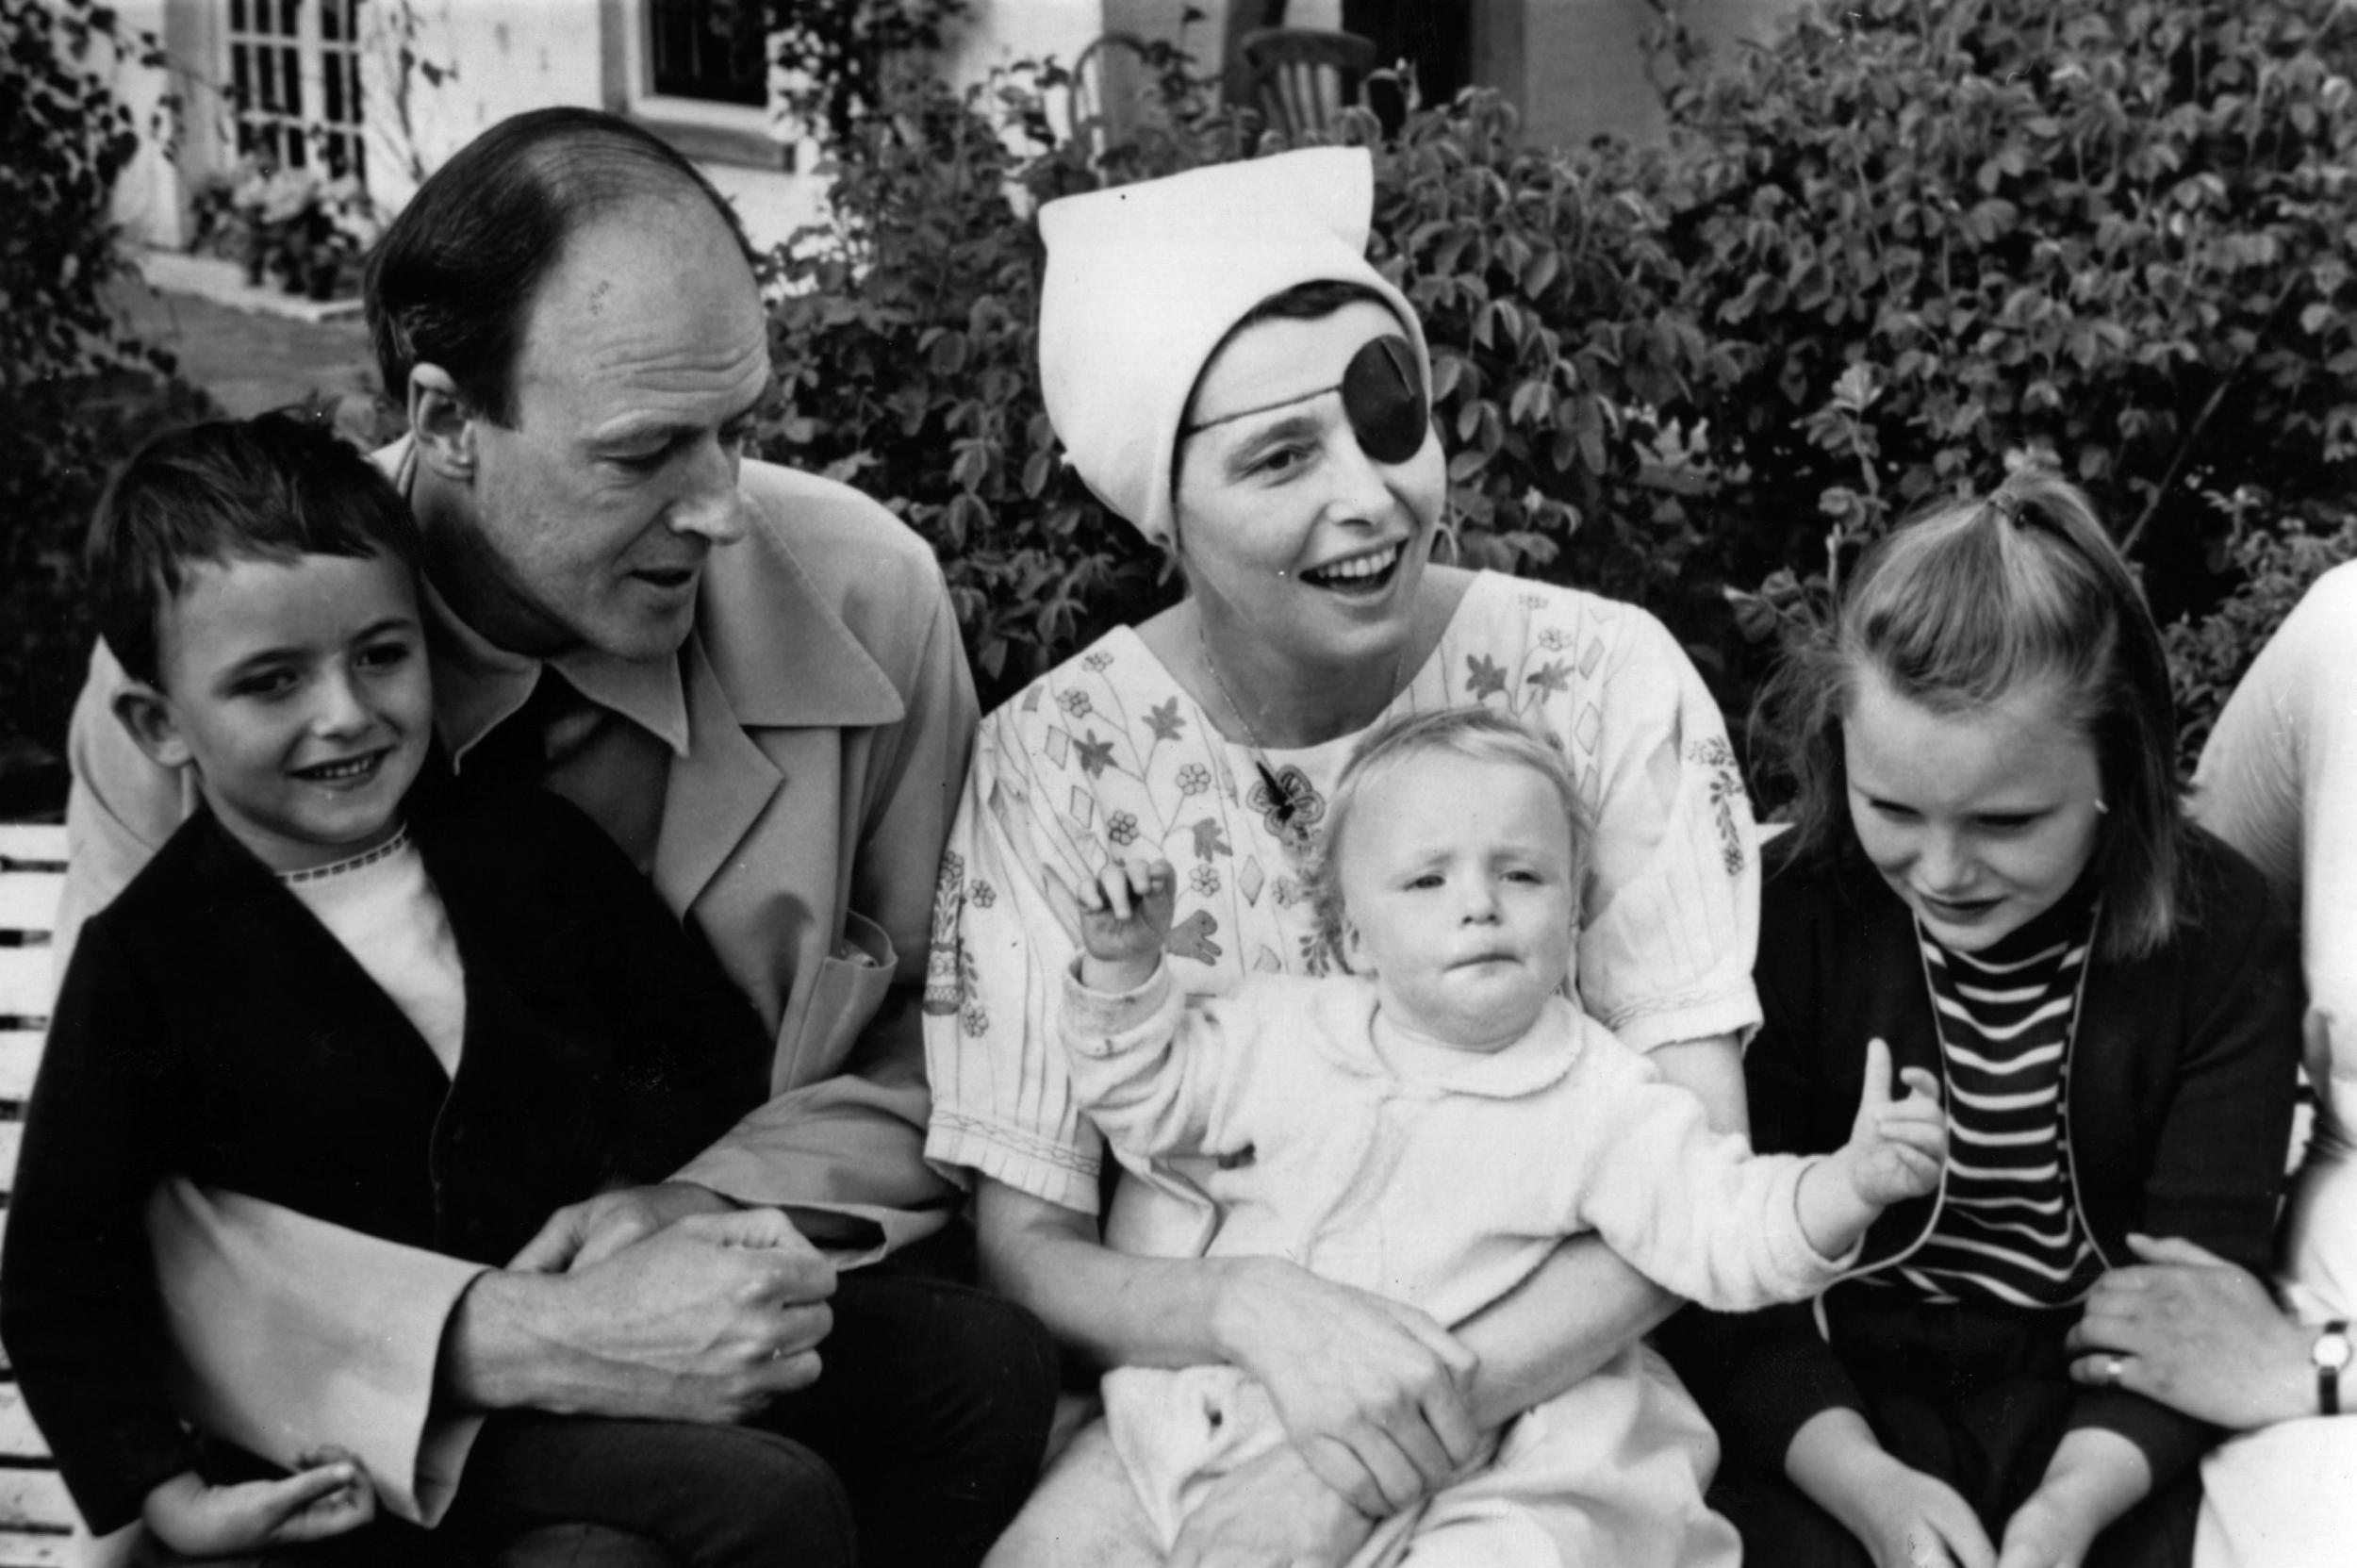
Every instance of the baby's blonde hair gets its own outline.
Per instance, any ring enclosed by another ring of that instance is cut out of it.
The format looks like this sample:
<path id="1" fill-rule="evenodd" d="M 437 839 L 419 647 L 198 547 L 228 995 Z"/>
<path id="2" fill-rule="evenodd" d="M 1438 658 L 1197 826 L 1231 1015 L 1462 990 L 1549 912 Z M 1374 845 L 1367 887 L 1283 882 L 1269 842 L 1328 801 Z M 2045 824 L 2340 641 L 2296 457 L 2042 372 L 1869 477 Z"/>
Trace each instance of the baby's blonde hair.
<path id="1" fill-rule="evenodd" d="M 1380 723 L 1361 739 L 1345 765 L 1327 803 L 1323 837 L 1306 873 L 1320 940 L 1341 966 L 1347 969 L 1343 938 L 1347 919 L 1341 885 L 1341 857 L 1358 798 L 1367 786 L 1417 757 L 1440 753 L 1525 767 L 1547 780 L 1562 801 L 1570 845 L 1572 882 L 1576 890 L 1585 873 L 1587 817 L 1569 764 L 1554 736 L 1506 715 L 1483 707 L 1460 707 L 1399 717 Z"/>

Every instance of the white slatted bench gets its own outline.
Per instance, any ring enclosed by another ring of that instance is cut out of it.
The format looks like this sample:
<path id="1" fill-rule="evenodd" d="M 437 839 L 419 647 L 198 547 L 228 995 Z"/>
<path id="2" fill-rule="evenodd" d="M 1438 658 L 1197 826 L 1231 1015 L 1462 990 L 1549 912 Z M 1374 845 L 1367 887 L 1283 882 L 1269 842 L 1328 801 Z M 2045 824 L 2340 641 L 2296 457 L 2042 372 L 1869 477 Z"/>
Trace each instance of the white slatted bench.
<path id="1" fill-rule="evenodd" d="M 0 1198 L 13 1186 L 25 1101 L 30 1095 L 54 996 L 51 940 L 67 858 L 65 833 L 61 826 L 0 824 Z M 4 1362 L 0 1360 L 0 1568 L 53 1568 L 67 1561 L 69 1537 L 78 1522 L 71 1501 Z"/>

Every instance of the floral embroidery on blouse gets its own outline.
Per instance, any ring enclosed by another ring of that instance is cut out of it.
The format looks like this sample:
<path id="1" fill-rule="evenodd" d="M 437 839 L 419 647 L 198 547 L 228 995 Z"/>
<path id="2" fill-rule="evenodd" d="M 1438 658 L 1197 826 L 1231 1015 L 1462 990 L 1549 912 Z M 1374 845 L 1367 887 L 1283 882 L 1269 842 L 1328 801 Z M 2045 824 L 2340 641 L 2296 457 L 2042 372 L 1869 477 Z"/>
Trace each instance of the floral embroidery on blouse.
<path id="1" fill-rule="evenodd" d="M 924 1001 L 934 1104 L 932 1142 L 963 1164 L 987 1145 L 998 1176 L 1076 1201 L 1096 1172 L 1095 1146 L 1072 1111 L 1054 1020 L 1075 938 L 1047 892 L 1050 872 L 1073 887 L 1089 883 L 1113 859 L 1165 858 L 1178 869 L 1178 901 L 1163 947 L 1177 984 L 1192 996 L 1222 993 L 1251 973 L 1328 974 L 1340 966 L 1320 937 L 1305 886 L 1307 856 L 1357 734 L 1265 756 L 1276 788 L 1261 776 L 1255 749 L 1226 740 L 1134 632 L 1123 630 L 1039 679 L 985 719 L 939 891 Z M 1580 989 L 1599 1019 L 1697 1015 L 1734 1017 L 1750 1001 L 1738 883 L 1711 874 L 1726 903 L 1693 900 L 1688 867 L 1717 865 L 1735 877 L 1748 863 L 1747 807 L 1714 707 L 1670 639 L 1637 610 L 1579 592 L 1479 574 L 1432 654 L 1412 675 L 1385 718 L 1479 703 L 1521 718 L 1551 734 L 1563 749 L 1591 822 L 1655 849 L 1593 874 L 1601 920 L 1583 923 Z M 1655 794 L 1638 760 L 1656 742 L 1687 771 L 1673 794 Z M 1588 976 L 1589 954 L 1610 966 Z"/>
<path id="2" fill-rule="evenodd" d="M 1740 876 L 1747 862 L 1745 821 L 1749 820 L 1751 808 L 1731 747 L 1725 740 L 1713 736 L 1698 742 L 1688 750 L 1689 762 L 1710 772 L 1708 796 L 1720 841 L 1722 864 L 1728 877 Z"/>

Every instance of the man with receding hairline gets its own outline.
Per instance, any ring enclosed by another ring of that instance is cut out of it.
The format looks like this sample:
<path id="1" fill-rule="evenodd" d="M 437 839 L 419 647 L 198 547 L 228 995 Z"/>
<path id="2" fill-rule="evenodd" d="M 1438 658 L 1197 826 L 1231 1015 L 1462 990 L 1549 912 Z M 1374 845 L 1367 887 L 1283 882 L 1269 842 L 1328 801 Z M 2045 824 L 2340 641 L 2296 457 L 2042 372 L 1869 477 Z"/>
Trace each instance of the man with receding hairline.
<path id="1" fill-rule="evenodd" d="M 505 1270 L 477 1270 L 235 1196 L 170 1183 L 150 1209 L 159 1273 L 199 1422 L 278 1464 L 326 1443 L 359 1454 L 391 1513 L 431 1525 L 447 1504 L 481 1411 L 509 1408 L 779 1425 L 839 1468 L 872 1561 L 973 1561 L 1022 1498 L 1044 1438 L 1054 1357 L 1035 1321 L 997 1298 L 936 1279 L 959 1196 L 920 1157 L 928 1103 L 917 1020 L 934 878 L 976 718 L 974 697 L 938 569 L 925 544 L 856 491 L 743 456 L 769 382 L 767 323 L 737 220 L 698 171 L 639 127 L 590 110 L 546 109 L 495 125 L 435 174 L 392 226 L 369 266 L 369 320 L 387 387 L 405 398 L 413 434 L 377 456 L 409 499 L 424 537 L 437 736 L 458 779 L 525 776 L 581 805 L 628 853 L 751 1001 L 777 1040 L 768 1101 L 667 1183 L 615 1191 L 559 1212 Z M 147 763 L 107 716 L 122 673 L 102 646 L 73 722 L 70 868 L 57 959 L 190 809 L 188 783 Z M 502 1560 L 653 1563 L 641 1543 L 573 1533 Z M 732 1245 L 718 1216 L 747 1206 L 783 1213 L 773 1241 Z M 880 1358 L 921 1398 L 860 1386 L 858 1367 Z"/>

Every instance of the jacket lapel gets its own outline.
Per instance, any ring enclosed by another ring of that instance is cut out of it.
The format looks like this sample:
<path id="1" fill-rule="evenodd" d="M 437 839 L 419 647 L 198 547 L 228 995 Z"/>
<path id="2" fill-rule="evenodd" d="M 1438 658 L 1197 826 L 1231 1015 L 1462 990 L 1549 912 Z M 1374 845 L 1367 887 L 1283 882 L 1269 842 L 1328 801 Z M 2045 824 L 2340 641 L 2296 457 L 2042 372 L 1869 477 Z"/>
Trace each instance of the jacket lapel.
<path id="1" fill-rule="evenodd" d="M 671 762 L 652 880 L 667 904 L 684 916 L 786 781 L 783 773 L 745 732 L 737 713 L 704 652 L 701 635 L 694 635 L 685 647 L 684 670 L 691 739 L 687 754 Z"/>
<path id="2" fill-rule="evenodd" d="M 756 526 L 704 575 L 696 627 L 682 653 L 690 725 L 688 755 L 671 765 L 653 879 L 667 904 L 684 916 L 788 780 L 752 735 L 761 730 L 871 727 L 898 722 L 906 713 L 898 692 L 824 593 L 806 575 L 775 530 Z"/>

